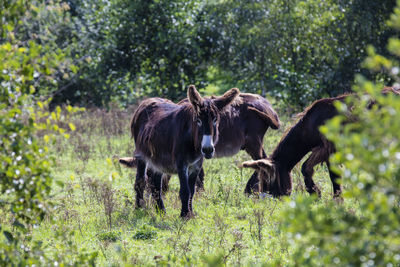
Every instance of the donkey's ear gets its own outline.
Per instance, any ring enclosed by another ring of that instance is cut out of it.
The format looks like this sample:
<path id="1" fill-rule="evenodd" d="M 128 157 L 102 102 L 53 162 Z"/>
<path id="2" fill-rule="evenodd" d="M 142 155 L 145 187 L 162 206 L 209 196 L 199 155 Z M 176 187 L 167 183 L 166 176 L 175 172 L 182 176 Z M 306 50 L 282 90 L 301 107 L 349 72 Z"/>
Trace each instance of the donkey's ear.
<path id="1" fill-rule="evenodd" d="M 267 159 L 260 159 L 258 160 L 252 160 L 244 162 L 243 162 L 241 166 L 247 168 L 252 168 L 257 170 L 261 170 L 268 171 L 268 172 L 274 168 L 274 165 L 272 161 Z"/>
<path id="2" fill-rule="evenodd" d="M 203 104 L 203 100 L 199 93 L 195 87 L 194 85 L 190 85 L 188 89 L 187 95 L 190 103 L 194 106 L 197 111 Z"/>
<path id="3" fill-rule="evenodd" d="M 132 157 L 126 157 L 122 158 L 119 158 L 119 163 L 127 167 L 132 168 L 136 167 L 137 163 L 136 165 L 136 160 Z"/>
<path id="4" fill-rule="evenodd" d="M 233 88 L 231 89 L 223 94 L 223 95 L 214 99 L 213 102 L 218 109 L 221 110 L 222 110 L 227 106 L 232 103 L 234 99 L 238 96 L 240 92 L 239 89 L 235 88 Z"/>
<path id="5" fill-rule="evenodd" d="M 274 170 L 274 164 L 271 160 L 265 159 L 261 159 L 256 161 L 258 166 L 260 169 L 269 173 L 273 170 Z"/>
<path id="6" fill-rule="evenodd" d="M 248 168 L 252 168 L 258 170 L 259 170 L 259 165 L 258 167 L 257 161 L 251 160 L 250 161 L 246 161 L 244 162 L 240 165 L 238 166 L 241 167 Z"/>

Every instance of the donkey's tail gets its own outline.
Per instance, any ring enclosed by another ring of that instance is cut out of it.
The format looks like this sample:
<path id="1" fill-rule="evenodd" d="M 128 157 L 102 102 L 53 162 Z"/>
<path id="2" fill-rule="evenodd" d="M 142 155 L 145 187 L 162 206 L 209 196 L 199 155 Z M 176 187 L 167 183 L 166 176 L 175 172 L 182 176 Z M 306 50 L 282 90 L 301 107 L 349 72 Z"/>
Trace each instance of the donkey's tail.
<path id="1" fill-rule="evenodd" d="M 119 158 L 119 163 L 127 167 L 131 168 L 135 168 L 137 165 L 136 159 L 132 157 L 122 157 L 124 158 Z"/>
<path id="2" fill-rule="evenodd" d="M 257 114 L 265 121 L 270 124 L 270 127 L 274 129 L 279 129 L 280 127 L 280 119 L 275 116 L 259 110 L 253 107 L 248 107 L 249 110 L 253 111 Z"/>

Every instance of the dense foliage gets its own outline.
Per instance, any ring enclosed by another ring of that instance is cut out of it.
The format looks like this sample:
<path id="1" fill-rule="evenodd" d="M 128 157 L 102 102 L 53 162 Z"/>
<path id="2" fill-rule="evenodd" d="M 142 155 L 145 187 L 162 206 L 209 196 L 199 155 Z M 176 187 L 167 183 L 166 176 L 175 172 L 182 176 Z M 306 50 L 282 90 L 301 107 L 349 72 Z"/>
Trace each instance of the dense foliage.
<path id="1" fill-rule="evenodd" d="M 203 66 L 204 58 L 203 51 L 196 32 L 198 15 L 200 11 L 200 3 L 196 1 L 119 1 L 70 1 L 72 18 L 70 31 L 76 34 L 77 38 L 69 41 L 76 57 L 85 59 L 76 76 L 71 79 L 64 79 L 63 89 L 55 94 L 55 102 L 62 102 L 66 100 L 86 104 L 93 104 L 99 106 L 105 105 L 112 101 L 124 103 L 131 102 L 140 97 L 164 95 L 174 99 L 182 98 L 189 83 L 204 85 L 207 66 Z"/>
<path id="2" fill-rule="evenodd" d="M 365 48 L 367 44 L 372 44 L 382 51 L 389 31 L 385 22 L 394 6 L 395 1 L 315 1 L 299 1 L 295 0 L 285 1 L 275 0 L 273 1 L 224 1 L 220 4 L 210 6 L 211 23 L 209 27 L 215 31 L 218 45 L 212 47 L 216 50 L 214 63 L 223 71 L 230 70 L 231 82 L 240 84 L 240 88 L 250 91 L 262 93 L 266 92 L 287 102 L 303 106 L 314 100 L 323 96 L 339 94 L 350 90 L 354 75 L 361 72 L 360 64 L 365 55 Z"/>
<path id="3" fill-rule="evenodd" d="M 143 96 L 164 96 L 174 99 L 182 98 L 188 83 L 196 84 L 201 88 L 207 87 L 208 92 L 217 93 L 234 86 L 246 91 L 272 95 L 290 104 L 305 105 L 316 98 L 340 93 L 351 90 L 355 73 L 362 73 L 371 79 L 386 80 L 391 78 L 381 74 L 372 74 L 362 69 L 360 63 L 366 55 L 366 46 L 371 43 L 381 54 L 391 32 L 385 22 L 395 5 L 395 0 L 375 1 L 354 0 L 350 1 L 302 1 L 298 0 L 248 1 L 183 1 L 179 0 L 163 1 L 140 1 L 114 0 L 92 1 L 68 0 L 69 8 L 65 15 L 70 19 L 68 24 L 53 21 L 51 29 L 47 33 L 51 35 L 62 33 L 62 47 L 67 48 L 72 62 L 76 65 L 75 74 L 59 78 L 63 80 L 54 94 L 55 103 L 67 101 L 85 104 L 106 105 L 113 100 L 123 104 L 130 103 Z"/>
<path id="4" fill-rule="evenodd" d="M 30 234 L 33 227 L 42 221 L 45 215 L 49 213 L 52 207 L 49 197 L 52 184 L 52 179 L 50 171 L 52 160 L 49 154 L 47 143 L 51 141 L 54 133 L 61 133 L 67 137 L 65 130 L 56 124 L 62 121 L 66 123 L 68 112 L 63 117 L 59 106 L 55 112 L 48 112 L 46 108 L 47 102 L 40 102 L 34 95 L 48 90 L 53 91 L 56 83 L 55 76 L 62 71 L 65 54 L 59 49 L 52 50 L 54 44 L 53 40 L 44 41 L 45 33 L 38 42 L 37 36 L 31 36 L 30 31 L 26 28 L 28 19 L 40 17 L 33 22 L 40 22 L 41 12 L 54 16 L 62 15 L 63 6 L 56 4 L 41 8 L 38 4 L 34 5 L 29 1 L 8 1 L 2 3 L 1 9 L 2 21 L 0 41 L 0 116 L 0 159 L 1 165 L 0 176 L 1 208 L 0 213 L 3 219 L 0 229 L 0 265 L 18 265 L 45 264 L 48 258 L 43 253 L 40 242 L 32 242 Z M 77 109 L 69 106 L 68 110 L 74 113 Z M 83 257 L 83 262 L 88 258 Z M 6 220 L 12 223 L 4 223 Z M 55 257 L 48 260 L 58 259 Z"/>

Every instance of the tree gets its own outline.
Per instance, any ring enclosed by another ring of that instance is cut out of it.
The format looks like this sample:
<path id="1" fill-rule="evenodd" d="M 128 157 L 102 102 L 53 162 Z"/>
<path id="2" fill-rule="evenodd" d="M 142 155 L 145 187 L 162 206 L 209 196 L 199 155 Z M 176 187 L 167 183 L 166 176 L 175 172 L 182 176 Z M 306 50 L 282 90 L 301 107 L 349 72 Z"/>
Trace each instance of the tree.
<path id="1" fill-rule="evenodd" d="M 81 66 L 78 78 L 67 83 L 67 87 L 56 95 L 55 102 L 67 101 L 89 103 L 96 105 L 105 105 L 110 101 L 128 102 L 143 96 L 165 96 L 172 99 L 179 99 L 184 97 L 187 85 L 193 83 L 201 86 L 205 85 L 204 79 L 207 68 L 196 32 L 198 16 L 201 8 L 199 1 L 137 1 L 115 0 L 113 1 L 73 1 L 74 23 L 81 26 L 78 32 L 79 39 L 85 39 L 86 44 L 81 45 L 86 49 L 76 50 L 80 56 L 91 60 Z"/>
<path id="2" fill-rule="evenodd" d="M 365 54 L 365 44 L 377 45 L 379 51 L 383 50 L 389 31 L 384 22 L 394 6 L 394 1 L 375 2 L 365 1 L 305 1 L 293 0 L 287 1 L 275 0 L 273 1 L 225 1 L 209 4 L 205 7 L 208 23 L 203 26 L 207 28 L 203 39 L 211 38 L 215 44 L 211 50 L 214 58 L 214 63 L 221 73 L 228 71 L 231 75 L 230 80 L 231 84 L 251 92 L 268 93 L 284 101 L 288 104 L 292 104 L 304 106 L 319 97 L 338 94 L 349 90 L 354 78 L 354 73 L 359 73 L 361 69 L 360 63 Z"/>
<path id="3" fill-rule="evenodd" d="M 53 20 L 53 28 L 65 32 L 61 47 L 75 67 L 75 72 L 59 79 L 57 91 L 53 92 L 55 105 L 67 101 L 89 105 L 103 106 L 112 101 L 128 104 L 144 96 L 163 96 L 176 100 L 184 97 L 184 88 L 193 82 L 201 88 L 209 85 L 222 91 L 229 87 L 238 87 L 243 91 L 272 95 L 282 100 L 287 104 L 304 106 L 316 98 L 335 95 L 350 90 L 354 79 L 354 73 L 362 73 L 371 79 L 390 80 L 387 76 L 371 74 L 361 68 L 361 59 L 366 55 L 365 46 L 372 43 L 381 53 L 391 31 L 384 22 L 395 4 L 395 0 L 375 1 L 338 1 L 302 0 L 242 1 L 233 0 L 225 1 L 183 1 L 179 0 L 165 1 L 129 1 L 125 0 L 99 1 L 69 0 L 69 16 L 71 22 L 67 24 Z"/>

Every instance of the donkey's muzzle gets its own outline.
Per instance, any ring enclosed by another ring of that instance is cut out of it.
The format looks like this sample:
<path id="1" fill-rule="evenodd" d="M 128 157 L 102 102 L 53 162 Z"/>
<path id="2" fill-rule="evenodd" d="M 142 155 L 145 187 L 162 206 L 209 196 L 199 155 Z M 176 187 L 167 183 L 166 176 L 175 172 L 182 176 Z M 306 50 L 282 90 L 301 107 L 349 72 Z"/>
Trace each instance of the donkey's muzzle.
<path id="1" fill-rule="evenodd" d="M 215 149 L 213 148 L 215 147 L 203 147 L 201 150 L 201 151 L 203 155 L 206 159 L 211 159 L 213 157 Z"/>
<path id="2" fill-rule="evenodd" d="M 206 159 L 209 159 L 213 157 L 215 149 L 214 148 L 213 139 L 211 135 L 204 135 L 202 139 L 201 147 L 201 151 L 203 155 Z"/>

